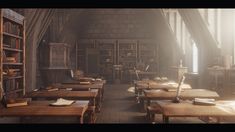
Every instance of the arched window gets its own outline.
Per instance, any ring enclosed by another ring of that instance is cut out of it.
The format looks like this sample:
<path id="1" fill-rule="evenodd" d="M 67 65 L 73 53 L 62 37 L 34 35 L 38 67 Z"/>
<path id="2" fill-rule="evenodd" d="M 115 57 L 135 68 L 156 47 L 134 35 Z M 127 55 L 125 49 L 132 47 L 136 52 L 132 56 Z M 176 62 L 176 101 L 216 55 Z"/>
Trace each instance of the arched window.
<path id="1" fill-rule="evenodd" d="M 198 49 L 196 44 L 193 40 L 192 51 L 192 58 L 193 62 L 192 60 L 193 64 L 193 71 L 194 73 L 198 73 Z"/>

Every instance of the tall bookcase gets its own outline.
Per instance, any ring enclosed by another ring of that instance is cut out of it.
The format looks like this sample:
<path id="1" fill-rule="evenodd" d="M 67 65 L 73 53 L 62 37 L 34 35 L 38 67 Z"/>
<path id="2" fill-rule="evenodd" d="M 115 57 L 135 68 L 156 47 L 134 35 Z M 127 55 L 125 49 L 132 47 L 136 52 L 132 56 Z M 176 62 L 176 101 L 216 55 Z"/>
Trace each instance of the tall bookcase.
<path id="1" fill-rule="evenodd" d="M 128 70 L 132 69 L 136 66 L 137 60 L 137 41 L 133 40 L 119 40 L 118 43 L 118 64 L 123 65 L 123 69 L 127 69 Z"/>
<path id="2" fill-rule="evenodd" d="M 0 64 L 0 70 L 1 74 L 0 78 L 1 86 L 3 90 L 2 94 L 6 97 L 12 98 L 19 97 L 25 94 L 25 25 L 24 16 L 21 15 L 9 9 L 0 9 L 0 32 L 1 30 L 0 41 L 1 45 L 0 46 L 1 57 Z"/>
<path id="3" fill-rule="evenodd" d="M 157 55 L 158 50 L 158 46 L 155 42 L 146 40 L 143 41 L 139 40 L 138 43 L 138 60 L 142 62 L 144 65 L 145 63 L 145 68 L 148 64 L 149 65 L 153 66 L 148 68 L 155 72 L 158 72 L 159 68 L 158 67 L 158 53 Z"/>
<path id="4" fill-rule="evenodd" d="M 118 45 L 118 58 L 117 56 L 118 61 L 118 65 L 120 65 L 122 66 L 121 71 L 119 71 L 120 76 L 119 78 L 121 82 L 128 82 L 130 77 L 129 76 L 129 70 L 135 69 L 133 68 L 136 67 L 137 60 L 137 56 L 138 52 L 137 50 L 138 44 L 136 40 L 128 40 L 122 39 L 124 40 L 118 40 L 117 47 Z"/>
<path id="5" fill-rule="evenodd" d="M 100 59 L 99 63 L 100 73 L 103 77 L 105 77 L 106 80 L 111 82 L 114 79 L 112 78 L 113 72 L 113 65 L 116 64 L 116 41 L 114 40 L 99 40 L 97 41 L 96 41 L 98 49 L 99 49 L 99 58 L 100 56 L 99 61 Z"/>

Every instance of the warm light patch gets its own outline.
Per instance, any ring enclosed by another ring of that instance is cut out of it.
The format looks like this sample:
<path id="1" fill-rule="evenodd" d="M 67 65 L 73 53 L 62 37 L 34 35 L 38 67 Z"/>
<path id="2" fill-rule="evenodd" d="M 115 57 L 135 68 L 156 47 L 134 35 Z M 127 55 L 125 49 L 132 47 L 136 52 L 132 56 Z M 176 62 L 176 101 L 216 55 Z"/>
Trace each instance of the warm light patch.
<path id="1" fill-rule="evenodd" d="M 135 93 L 135 87 L 130 87 L 126 90 L 129 92 Z"/>

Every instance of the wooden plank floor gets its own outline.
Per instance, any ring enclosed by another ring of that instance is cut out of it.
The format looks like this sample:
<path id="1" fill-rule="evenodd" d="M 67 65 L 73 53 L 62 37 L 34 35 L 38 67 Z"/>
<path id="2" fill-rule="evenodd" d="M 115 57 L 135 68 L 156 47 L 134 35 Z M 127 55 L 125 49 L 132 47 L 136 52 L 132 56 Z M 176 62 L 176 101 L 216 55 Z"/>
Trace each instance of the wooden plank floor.
<path id="1" fill-rule="evenodd" d="M 135 93 L 129 92 L 128 91 L 128 87 L 129 89 L 131 85 L 119 84 L 121 85 L 107 85 L 105 89 L 104 100 L 104 101 L 102 104 L 101 113 L 98 114 L 97 123 L 146 123 L 145 116 L 144 118 L 145 113 L 141 113 L 135 99 L 134 94 Z"/>

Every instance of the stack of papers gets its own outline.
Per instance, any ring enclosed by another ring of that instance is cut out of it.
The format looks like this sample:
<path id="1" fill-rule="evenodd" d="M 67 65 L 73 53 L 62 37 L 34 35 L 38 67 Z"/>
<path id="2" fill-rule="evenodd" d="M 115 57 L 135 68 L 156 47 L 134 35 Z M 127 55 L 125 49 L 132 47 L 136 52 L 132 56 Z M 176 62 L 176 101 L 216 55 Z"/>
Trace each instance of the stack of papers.
<path id="1" fill-rule="evenodd" d="M 193 104 L 198 105 L 210 105 L 208 106 L 212 105 L 215 105 L 216 103 L 215 104 L 215 99 L 203 98 L 196 98 L 193 100 Z"/>
<path id="2" fill-rule="evenodd" d="M 72 100 L 67 100 L 62 98 L 58 98 L 60 99 L 57 99 L 57 101 L 53 103 L 52 103 L 49 105 L 56 106 L 66 106 L 70 105 L 76 101 Z"/>

